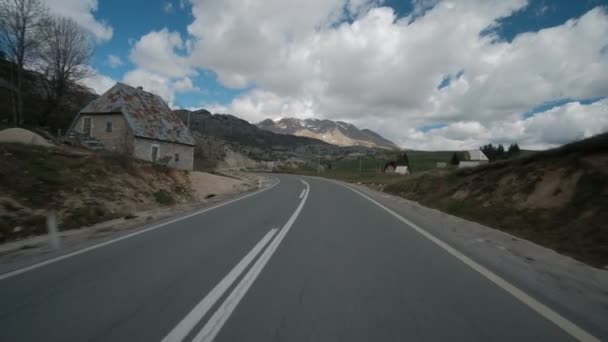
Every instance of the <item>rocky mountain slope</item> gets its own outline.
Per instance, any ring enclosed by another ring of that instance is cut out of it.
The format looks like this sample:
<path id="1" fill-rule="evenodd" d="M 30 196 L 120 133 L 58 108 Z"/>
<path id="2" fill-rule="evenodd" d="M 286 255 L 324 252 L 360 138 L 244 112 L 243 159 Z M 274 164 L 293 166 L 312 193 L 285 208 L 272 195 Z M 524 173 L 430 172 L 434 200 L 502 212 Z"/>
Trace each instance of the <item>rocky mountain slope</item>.
<path id="1" fill-rule="evenodd" d="M 330 144 L 341 146 L 359 146 L 390 149 L 399 149 L 394 143 L 374 132 L 368 129 L 360 129 L 353 125 L 345 122 L 339 121 L 308 119 L 303 120 L 292 118 L 285 118 L 275 121 L 268 119 L 256 124 L 262 129 L 276 133 L 308 137 L 322 140 Z"/>
<path id="2" fill-rule="evenodd" d="M 229 114 L 212 114 L 206 110 L 202 109 L 197 111 L 179 110 L 173 111 L 190 127 L 197 143 L 195 147 L 195 169 L 201 170 L 242 167 L 271 169 L 278 167 L 298 167 L 314 161 L 315 165 L 319 156 L 323 159 L 339 158 L 351 154 L 373 154 L 382 152 L 382 150 L 369 148 L 361 146 L 345 147 L 336 146 L 314 138 L 282 134 L 278 134 L 261 128 L 246 121 Z"/>

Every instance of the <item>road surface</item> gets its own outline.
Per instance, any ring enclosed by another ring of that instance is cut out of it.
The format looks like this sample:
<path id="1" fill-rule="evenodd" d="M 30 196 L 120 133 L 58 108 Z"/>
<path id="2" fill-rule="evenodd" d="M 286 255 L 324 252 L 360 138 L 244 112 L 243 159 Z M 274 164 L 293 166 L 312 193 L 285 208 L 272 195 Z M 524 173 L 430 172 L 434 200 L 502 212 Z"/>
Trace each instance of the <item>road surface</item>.
<path id="1" fill-rule="evenodd" d="M 326 180 L 294 176 L 277 176 L 275 186 L 255 194 L 158 226 L 153 226 L 141 233 L 61 259 L 0 276 L 0 341 L 393 341 L 545 341 L 594 340 L 588 330 L 542 304 L 457 251 L 425 232 L 423 227 L 411 227 L 405 218 L 346 187 Z"/>

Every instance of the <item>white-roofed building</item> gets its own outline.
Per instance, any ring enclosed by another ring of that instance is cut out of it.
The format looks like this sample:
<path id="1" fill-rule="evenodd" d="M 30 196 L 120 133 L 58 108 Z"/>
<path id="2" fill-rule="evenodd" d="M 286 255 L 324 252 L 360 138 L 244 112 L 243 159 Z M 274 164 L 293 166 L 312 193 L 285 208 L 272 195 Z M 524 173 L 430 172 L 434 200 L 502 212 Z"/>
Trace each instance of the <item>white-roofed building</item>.
<path id="1" fill-rule="evenodd" d="M 480 150 L 468 150 L 470 151 L 466 151 L 467 157 L 468 155 L 468 160 L 460 161 L 458 165 L 459 168 L 464 168 L 475 167 L 479 165 L 488 163 L 490 161 L 489 160 L 485 154 Z"/>

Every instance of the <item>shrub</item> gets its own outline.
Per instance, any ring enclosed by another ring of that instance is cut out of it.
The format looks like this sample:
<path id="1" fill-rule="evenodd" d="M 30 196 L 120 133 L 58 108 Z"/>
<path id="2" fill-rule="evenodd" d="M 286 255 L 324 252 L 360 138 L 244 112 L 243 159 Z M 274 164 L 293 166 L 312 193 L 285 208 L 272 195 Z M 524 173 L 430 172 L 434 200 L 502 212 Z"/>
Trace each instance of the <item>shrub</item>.
<path id="1" fill-rule="evenodd" d="M 175 200 L 172 194 L 164 190 L 160 190 L 154 193 L 155 200 L 160 204 L 163 205 L 170 205 L 175 204 Z"/>

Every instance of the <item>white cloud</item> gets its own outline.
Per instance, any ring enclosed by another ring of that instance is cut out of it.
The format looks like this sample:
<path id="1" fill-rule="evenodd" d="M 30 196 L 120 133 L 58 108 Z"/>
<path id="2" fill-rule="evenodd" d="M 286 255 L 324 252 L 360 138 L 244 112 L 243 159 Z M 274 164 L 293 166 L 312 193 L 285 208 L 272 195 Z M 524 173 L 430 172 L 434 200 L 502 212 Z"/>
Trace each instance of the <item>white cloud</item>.
<path id="1" fill-rule="evenodd" d="M 188 92 L 199 91 L 200 89 L 194 85 L 192 81 L 189 77 L 184 77 L 186 78 L 176 80 L 173 84 L 173 88 L 176 92 L 183 93 Z"/>
<path id="2" fill-rule="evenodd" d="M 184 50 L 186 46 L 178 32 L 172 32 L 165 28 L 159 31 L 153 31 L 143 36 L 135 42 L 130 53 L 130 59 L 134 63 L 141 69 L 167 77 L 181 78 L 182 77 L 196 75 L 196 71 L 192 68 L 187 57 L 181 54 Z"/>
<path id="3" fill-rule="evenodd" d="M 455 122 L 445 127 L 423 132 L 411 128 L 399 143 L 415 149 L 429 150 L 444 149 L 448 146 L 452 149 L 468 149 L 477 148 L 488 142 L 493 142 L 507 144 L 518 142 L 523 148 L 538 149 L 543 149 L 557 146 L 575 140 L 586 138 L 608 131 L 608 98 L 591 104 L 585 105 L 575 101 L 546 111 L 524 119 L 496 121 L 483 126 L 477 122 Z"/>
<path id="4" fill-rule="evenodd" d="M 143 87 L 144 90 L 160 96 L 171 106 L 173 106 L 175 96 L 175 92 L 173 88 L 173 85 L 168 78 L 140 69 L 136 69 L 125 74 L 123 78 L 123 82 L 133 87 Z"/>
<path id="5" fill-rule="evenodd" d="M 109 89 L 116 84 L 116 80 L 108 76 L 100 74 L 96 69 L 90 68 L 88 72 L 92 75 L 82 81 L 83 85 L 94 90 L 98 95 L 105 93 Z"/>
<path id="6" fill-rule="evenodd" d="M 608 13 L 600 7 L 558 26 L 519 35 L 511 42 L 502 41 L 493 34 L 479 34 L 499 25 L 499 20 L 525 8 L 527 0 L 463 0 L 459 1 L 415 0 L 414 12 L 409 17 L 397 18 L 392 8 L 379 6 L 377 1 L 311 0 L 305 8 L 287 0 L 243 3 L 237 0 L 194 0 L 192 9 L 195 19 L 188 29 L 193 38 L 189 64 L 213 70 L 225 86 L 239 88 L 254 85 L 254 90 L 244 93 L 222 108 L 251 121 L 280 116 L 313 117 L 345 120 L 376 130 L 406 147 L 453 148 L 518 137 L 535 146 L 547 146 L 574 136 L 564 131 L 553 130 L 553 135 L 540 133 L 540 114 L 531 119 L 521 120 L 522 114 L 545 102 L 563 98 L 584 99 L 608 95 L 608 54 Z M 441 122 L 449 125 L 444 129 L 421 133 L 415 128 Z M 463 74 L 444 88 L 436 89 L 442 79 L 463 70 Z M 581 115 L 567 114 L 573 120 L 583 120 Z M 351 22 L 339 22 L 348 12 Z M 604 100 L 594 106 L 608 106 Z M 536 132 L 536 140 L 526 132 Z M 590 108 L 580 105 L 583 113 Z"/>
<path id="7" fill-rule="evenodd" d="M 163 9 L 165 13 L 172 13 L 174 10 L 173 3 L 166 1 L 163 6 Z"/>
<path id="8" fill-rule="evenodd" d="M 98 6 L 98 0 L 43 0 L 47 7 L 50 8 L 53 13 L 71 18 L 84 28 L 89 31 L 98 39 L 102 41 L 106 41 L 111 39 L 113 35 L 113 28 L 108 24 L 105 21 L 95 18 L 94 14 L 97 10 Z"/>
<path id="9" fill-rule="evenodd" d="M 107 64 L 112 68 L 116 68 L 124 64 L 122 60 L 119 56 L 111 54 L 109 54 L 107 58 Z"/>

